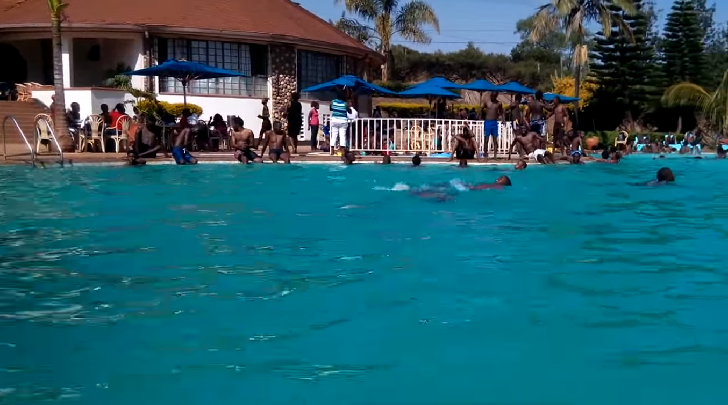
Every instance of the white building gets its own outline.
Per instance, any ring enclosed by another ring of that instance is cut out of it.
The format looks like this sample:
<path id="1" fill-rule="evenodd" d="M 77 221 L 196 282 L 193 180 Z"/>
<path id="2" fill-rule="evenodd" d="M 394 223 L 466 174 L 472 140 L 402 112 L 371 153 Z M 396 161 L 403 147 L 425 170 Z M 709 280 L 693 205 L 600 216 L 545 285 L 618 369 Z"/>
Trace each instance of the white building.
<path id="1" fill-rule="evenodd" d="M 288 102 L 290 92 L 347 74 L 364 75 L 368 68 L 381 65 L 383 57 L 338 30 L 327 22 L 289 0 L 253 0 L 157 1 L 127 0 L 121 3 L 93 0 L 66 0 L 68 5 L 62 27 L 63 71 L 66 103 L 79 102 L 82 116 L 98 112 L 101 104 L 113 105 L 133 98 L 129 93 L 104 87 L 105 81 L 116 72 L 153 66 L 168 59 L 184 59 L 242 72 L 249 77 L 200 80 L 190 83 L 186 102 L 202 106 L 204 119 L 215 114 L 241 116 L 249 127 L 257 133 L 260 127 L 261 102 L 265 97 L 271 100 L 268 105 L 272 114 Z M 12 83 L 36 83 L 50 86 L 53 82 L 53 66 L 49 12 L 46 0 L 13 1 L 0 12 L 0 53 L 4 62 L 0 65 L 0 81 Z M 134 87 L 157 93 L 160 101 L 182 103 L 181 84 L 173 79 L 132 77 Z M 32 96 L 49 106 L 53 88 L 35 88 Z M 311 102 L 303 95 L 304 114 Z"/>

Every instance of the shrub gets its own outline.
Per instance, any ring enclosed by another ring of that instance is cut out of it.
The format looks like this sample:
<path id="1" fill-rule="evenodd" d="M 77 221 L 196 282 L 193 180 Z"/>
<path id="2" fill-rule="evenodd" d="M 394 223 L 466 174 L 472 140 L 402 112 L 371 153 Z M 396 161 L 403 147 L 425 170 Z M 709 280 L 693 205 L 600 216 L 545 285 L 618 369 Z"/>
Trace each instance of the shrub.
<path id="1" fill-rule="evenodd" d="M 139 101 L 136 105 L 140 112 L 149 116 L 153 116 L 159 118 L 165 115 L 170 115 L 177 117 L 181 115 L 184 108 L 188 108 L 193 114 L 202 115 L 203 110 L 199 105 L 187 103 L 186 107 L 183 103 L 171 103 L 163 101 L 145 99 Z"/>

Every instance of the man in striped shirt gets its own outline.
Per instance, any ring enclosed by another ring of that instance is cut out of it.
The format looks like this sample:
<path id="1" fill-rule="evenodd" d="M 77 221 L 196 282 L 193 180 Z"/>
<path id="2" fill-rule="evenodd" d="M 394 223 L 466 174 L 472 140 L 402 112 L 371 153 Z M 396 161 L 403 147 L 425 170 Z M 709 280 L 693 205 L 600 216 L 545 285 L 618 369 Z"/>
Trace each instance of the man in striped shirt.
<path id="1" fill-rule="evenodd" d="M 343 155 L 345 153 L 348 146 L 347 141 L 347 133 L 348 123 L 347 112 L 348 108 L 347 103 L 342 99 L 344 98 L 340 96 L 331 102 L 331 106 L 330 135 L 330 142 L 331 152 L 333 155 L 333 149 L 337 147 L 337 144 Z"/>

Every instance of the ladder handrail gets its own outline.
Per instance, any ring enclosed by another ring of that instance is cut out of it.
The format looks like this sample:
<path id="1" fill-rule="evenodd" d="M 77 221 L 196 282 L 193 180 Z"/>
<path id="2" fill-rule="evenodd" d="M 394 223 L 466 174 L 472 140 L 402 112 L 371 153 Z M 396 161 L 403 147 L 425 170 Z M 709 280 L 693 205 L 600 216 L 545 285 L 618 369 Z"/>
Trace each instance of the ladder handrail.
<path id="1" fill-rule="evenodd" d="M 49 131 L 50 137 L 52 138 L 56 145 L 60 155 L 60 160 L 62 166 L 63 164 L 64 158 L 62 149 L 61 148 L 58 141 L 55 136 L 54 132 L 51 126 L 47 120 L 43 120 L 47 127 Z"/>
<path id="2" fill-rule="evenodd" d="M 32 164 L 35 165 L 36 153 L 33 148 L 28 141 L 24 133 L 18 124 L 17 119 L 13 116 L 6 116 L 3 121 L 2 126 L 2 133 L 3 155 L 3 160 L 7 160 L 6 134 L 5 126 L 8 119 L 11 119 L 14 123 L 17 129 L 24 141 L 30 152 L 31 156 Z"/>

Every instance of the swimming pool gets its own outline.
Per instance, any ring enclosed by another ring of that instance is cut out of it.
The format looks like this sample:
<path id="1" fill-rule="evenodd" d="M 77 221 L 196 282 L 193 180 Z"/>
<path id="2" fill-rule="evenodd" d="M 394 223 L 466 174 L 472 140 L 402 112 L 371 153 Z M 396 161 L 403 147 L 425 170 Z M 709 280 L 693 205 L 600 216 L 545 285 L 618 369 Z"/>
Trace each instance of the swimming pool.
<path id="1" fill-rule="evenodd" d="M 531 166 L 521 173 L 498 167 L 445 167 L 289 165 L 107 168 L 89 167 L 43 170 L 0 166 L 0 255 L 0 404 L 34 404 L 51 400 L 79 404 L 548 404 L 719 404 L 728 402 L 725 379 L 728 356 L 728 276 L 725 244 L 728 236 L 727 161 L 674 158 L 655 160 L 634 156 L 617 165 Z M 508 190 L 461 193 L 454 202 L 436 203 L 391 190 L 398 183 L 414 185 L 459 179 L 467 182 L 490 181 L 507 173 L 515 184 Z M 663 164 L 674 168 L 677 185 L 653 188 L 630 186 L 626 183 L 650 180 Z"/>

